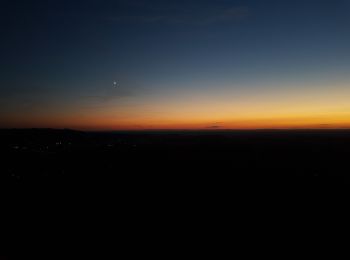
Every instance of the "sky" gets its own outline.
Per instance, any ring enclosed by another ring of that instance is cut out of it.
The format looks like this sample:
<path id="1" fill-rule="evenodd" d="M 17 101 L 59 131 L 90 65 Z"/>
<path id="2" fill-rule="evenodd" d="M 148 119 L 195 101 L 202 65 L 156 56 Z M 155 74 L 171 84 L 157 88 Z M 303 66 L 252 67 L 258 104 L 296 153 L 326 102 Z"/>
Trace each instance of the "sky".
<path id="1" fill-rule="evenodd" d="M 350 128 L 350 0 L 171 0 L 50 0 L 2 0 L 0 8 L 0 128 L 69 128 L 87 130 L 199 129 L 263 129 L 308 128 Z"/>

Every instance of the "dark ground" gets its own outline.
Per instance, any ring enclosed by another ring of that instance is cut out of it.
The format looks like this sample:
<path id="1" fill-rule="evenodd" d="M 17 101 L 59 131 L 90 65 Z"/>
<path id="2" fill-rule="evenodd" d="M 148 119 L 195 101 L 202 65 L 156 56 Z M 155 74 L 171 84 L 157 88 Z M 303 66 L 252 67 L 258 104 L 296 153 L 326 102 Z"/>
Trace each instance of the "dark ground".
<path id="1" fill-rule="evenodd" d="M 206 201 L 221 197 L 220 202 L 233 197 L 244 199 L 250 196 L 258 199 L 269 193 L 273 199 L 281 195 L 302 196 L 305 191 L 317 198 L 337 194 L 341 197 L 349 191 L 350 177 L 350 131 L 346 130 L 234 131 L 119 132 L 83 132 L 68 130 L 38 129 L 25 130 L 0 130 L 1 172 L 0 185 L 7 201 L 25 202 L 29 200 L 34 202 L 39 201 L 49 205 L 51 200 L 72 204 L 73 198 L 88 201 L 101 201 L 106 204 L 113 203 L 116 198 L 122 203 L 129 205 L 128 201 L 161 200 L 166 204 L 170 200 L 193 198 Z"/>
<path id="2" fill-rule="evenodd" d="M 349 169 L 350 131 L 345 130 L 329 131 L 221 131 L 183 132 L 135 132 L 97 133 L 66 130 L 35 129 L 31 130 L 0 130 L 1 168 L 1 193 L 2 233 L 8 248 L 14 247 L 11 252 L 21 252 L 16 248 L 35 243 L 41 251 L 42 243 L 50 244 L 51 239 L 60 240 L 53 245 L 59 246 L 69 240 L 73 248 L 77 248 L 76 241 L 94 245 L 101 241 L 114 247 L 122 245 L 113 239 L 121 236 L 124 242 L 139 240 L 142 244 L 153 243 L 159 253 L 159 243 L 168 244 L 164 238 L 169 236 L 178 241 L 188 240 L 189 245 L 193 245 L 192 237 L 202 237 L 205 241 L 209 234 L 221 234 L 209 237 L 215 240 L 219 237 L 228 243 L 222 233 L 232 236 L 238 232 L 240 241 L 252 238 L 247 228 L 261 235 L 257 241 L 266 241 L 265 235 L 271 233 L 271 224 L 277 228 L 276 238 L 294 233 L 308 243 L 307 229 L 314 228 L 310 233 L 316 237 L 327 230 L 343 230 L 341 219 L 347 210 L 350 173 Z M 33 237 L 40 231 L 39 241 Z M 150 240 L 155 233 L 159 240 Z M 139 252 L 134 247 L 128 252 Z M 19 256 L 6 259 L 24 259 Z M 83 246 L 84 253 L 89 248 Z M 41 259 L 53 259 L 45 256 Z"/>
<path id="3" fill-rule="evenodd" d="M 133 186 L 157 185 L 161 186 L 209 184 L 225 185 L 240 180 L 278 181 L 299 180 L 315 182 L 326 180 L 349 181 L 350 173 L 349 155 L 350 149 L 350 130 L 327 130 L 245 131 L 205 131 L 197 132 L 191 131 L 163 132 L 114 132 L 102 133 L 44 129 L 28 129 L 26 130 L 0 130 L 1 168 L 1 182 L 18 187 L 34 185 L 43 185 L 64 186 L 86 184 Z"/>

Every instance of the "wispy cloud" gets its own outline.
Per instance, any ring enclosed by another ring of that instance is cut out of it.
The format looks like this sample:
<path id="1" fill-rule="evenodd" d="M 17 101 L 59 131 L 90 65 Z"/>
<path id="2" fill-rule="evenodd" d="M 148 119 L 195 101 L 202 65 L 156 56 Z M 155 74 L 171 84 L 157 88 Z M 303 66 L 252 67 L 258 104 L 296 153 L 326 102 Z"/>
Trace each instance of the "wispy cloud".
<path id="1" fill-rule="evenodd" d="M 132 81 L 125 79 L 120 81 L 120 85 L 118 87 L 114 87 L 112 84 L 108 87 L 104 88 L 99 88 L 89 92 L 90 93 L 82 93 L 79 97 L 80 103 L 86 108 L 93 108 L 108 107 L 113 106 L 119 102 L 123 102 L 123 100 L 128 99 L 134 98 L 141 95 L 145 92 L 145 87 L 137 82 Z"/>
<path id="2" fill-rule="evenodd" d="M 210 125 L 205 128 L 209 129 L 217 129 L 222 128 L 222 122 L 215 122 Z"/>
<path id="3" fill-rule="evenodd" d="M 111 92 L 111 91 L 100 94 L 92 95 L 85 95 L 81 97 L 84 98 L 93 102 L 94 103 L 99 103 L 108 102 L 123 98 L 128 97 L 134 96 L 134 94 L 132 91 L 126 90 L 118 90 Z"/>
<path id="4" fill-rule="evenodd" d="M 169 12 L 163 11 L 154 12 L 138 14 L 118 15 L 109 17 L 108 19 L 115 22 L 138 23 L 154 23 L 175 24 L 198 25 L 208 25 L 216 23 L 226 23 L 231 22 L 238 21 L 245 18 L 250 15 L 249 9 L 245 7 L 233 7 L 225 9 L 203 10 L 199 11 L 190 9 L 182 9 Z"/>
<path id="5" fill-rule="evenodd" d="M 110 92 L 112 91 L 101 93 L 88 95 L 84 95 L 80 96 L 81 102 L 82 103 L 84 108 L 92 109 L 97 108 L 115 106 L 116 102 L 126 98 L 130 98 L 136 95 L 135 94 L 135 93 L 131 91 L 125 90 L 117 90 L 119 91 Z"/>
<path id="6" fill-rule="evenodd" d="M 213 126 L 208 126 L 205 128 L 210 129 L 218 129 L 222 127 L 217 125 L 211 125 Z"/>

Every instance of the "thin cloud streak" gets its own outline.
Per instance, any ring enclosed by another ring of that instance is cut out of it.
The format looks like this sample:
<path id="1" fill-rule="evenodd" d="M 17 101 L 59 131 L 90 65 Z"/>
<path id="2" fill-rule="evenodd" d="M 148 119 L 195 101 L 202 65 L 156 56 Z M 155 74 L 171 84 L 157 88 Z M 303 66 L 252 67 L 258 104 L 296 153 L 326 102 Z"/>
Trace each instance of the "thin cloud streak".
<path id="1" fill-rule="evenodd" d="M 114 16 L 107 18 L 111 21 L 117 22 L 132 23 L 158 23 L 171 24 L 200 25 L 208 25 L 218 23 L 227 23 L 241 20 L 249 16 L 250 12 L 248 8 L 244 7 L 232 7 L 232 8 L 209 11 L 202 13 L 196 13 L 196 11 L 188 10 L 183 10 L 164 14 L 164 12 L 160 12 L 147 14 L 137 15 L 128 15 Z"/>

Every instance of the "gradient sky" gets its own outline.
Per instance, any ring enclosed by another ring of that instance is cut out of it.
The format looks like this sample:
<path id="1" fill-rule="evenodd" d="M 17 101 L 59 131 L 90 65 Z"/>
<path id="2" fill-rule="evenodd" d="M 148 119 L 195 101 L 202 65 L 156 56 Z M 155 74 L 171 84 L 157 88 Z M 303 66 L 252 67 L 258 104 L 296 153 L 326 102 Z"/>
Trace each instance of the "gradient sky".
<path id="1" fill-rule="evenodd" d="M 44 127 L 109 130 L 116 129 L 245 129 L 268 128 L 350 128 L 350 0 L 211 0 L 192 1 L 120 0 L 109 1 L 97 0 L 25 0 L 2 0 L 0 8 L 0 127 Z M 113 81 L 118 81 L 121 87 L 113 88 Z"/>

